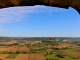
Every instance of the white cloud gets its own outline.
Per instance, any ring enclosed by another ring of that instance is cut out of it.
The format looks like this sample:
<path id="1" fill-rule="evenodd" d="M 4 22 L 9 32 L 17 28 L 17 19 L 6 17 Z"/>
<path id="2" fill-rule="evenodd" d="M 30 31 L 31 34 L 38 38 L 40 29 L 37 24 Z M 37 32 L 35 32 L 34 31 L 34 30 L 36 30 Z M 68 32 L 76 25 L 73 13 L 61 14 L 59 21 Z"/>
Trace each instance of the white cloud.
<path id="1" fill-rule="evenodd" d="M 51 8 L 53 7 L 41 6 L 29 6 L 27 7 L 15 7 L 5 8 L 0 10 L 0 23 L 8 23 L 13 22 L 20 21 L 24 20 L 22 19 L 26 17 L 24 16 L 29 16 L 29 14 L 34 13 L 38 13 L 51 12 L 59 12 L 64 10 L 60 8 L 53 8 L 55 7 Z"/>

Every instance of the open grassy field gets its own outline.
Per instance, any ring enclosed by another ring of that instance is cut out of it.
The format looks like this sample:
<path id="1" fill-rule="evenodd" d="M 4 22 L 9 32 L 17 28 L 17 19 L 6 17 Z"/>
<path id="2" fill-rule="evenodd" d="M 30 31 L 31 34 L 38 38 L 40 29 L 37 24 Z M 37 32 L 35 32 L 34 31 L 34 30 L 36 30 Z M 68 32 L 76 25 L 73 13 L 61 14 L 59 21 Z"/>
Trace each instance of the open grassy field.
<path id="1" fill-rule="evenodd" d="M 54 54 L 50 54 L 52 55 L 47 55 L 46 58 L 56 58 L 58 57 Z"/>
<path id="2" fill-rule="evenodd" d="M 80 51 L 74 48 L 68 48 L 70 49 L 65 49 L 61 51 L 67 52 L 71 52 L 75 53 L 80 54 Z"/>
<path id="3" fill-rule="evenodd" d="M 58 58 L 61 60 L 75 60 L 77 59 L 69 58 Z"/>
<path id="4" fill-rule="evenodd" d="M 8 55 L 5 59 L 15 59 L 17 56 L 17 54 L 12 54 Z"/>
<path id="5" fill-rule="evenodd" d="M 36 51 L 36 53 L 41 54 L 46 54 L 47 52 L 47 50 L 38 50 L 40 51 Z"/>
<path id="6" fill-rule="evenodd" d="M 4 53 L 2 52 L 4 51 L 0 51 L 0 54 Z"/>
<path id="7" fill-rule="evenodd" d="M 52 55 L 47 55 L 46 58 L 52 58 L 50 59 L 59 58 L 61 60 L 75 60 L 77 59 L 69 58 L 60 58 L 55 55 L 57 54 L 50 54 Z"/>

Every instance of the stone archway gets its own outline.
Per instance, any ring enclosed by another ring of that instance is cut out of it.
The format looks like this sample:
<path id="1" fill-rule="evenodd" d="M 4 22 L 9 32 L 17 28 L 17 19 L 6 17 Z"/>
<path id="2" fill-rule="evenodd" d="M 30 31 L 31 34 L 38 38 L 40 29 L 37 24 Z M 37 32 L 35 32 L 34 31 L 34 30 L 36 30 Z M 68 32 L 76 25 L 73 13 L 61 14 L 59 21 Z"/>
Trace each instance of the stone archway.
<path id="1" fill-rule="evenodd" d="M 29 6 L 38 5 L 42 5 L 54 7 L 66 8 L 67 10 L 70 6 L 71 7 L 77 10 L 80 15 L 80 0 L 0 0 L 0 8 L 4 8 L 18 6 Z"/>

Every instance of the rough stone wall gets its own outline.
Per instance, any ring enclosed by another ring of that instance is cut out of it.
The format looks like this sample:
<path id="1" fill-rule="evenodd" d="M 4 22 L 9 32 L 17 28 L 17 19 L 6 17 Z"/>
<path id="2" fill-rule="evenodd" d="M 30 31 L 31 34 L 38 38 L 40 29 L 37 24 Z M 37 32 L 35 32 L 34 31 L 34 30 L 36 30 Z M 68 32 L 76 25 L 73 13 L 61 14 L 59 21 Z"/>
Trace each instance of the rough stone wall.
<path id="1" fill-rule="evenodd" d="M 70 7 L 71 7 L 77 10 L 80 15 L 80 0 L 71 0 Z"/>
<path id="2" fill-rule="evenodd" d="M 80 0 L 0 0 L 0 8 L 4 8 L 16 6 L 27 6 L 40 5 L 50 6 L 55 7 L 66 8 L 67 10 L 70 6 L 71 7 L 75 9 L 80 13 Z"/>

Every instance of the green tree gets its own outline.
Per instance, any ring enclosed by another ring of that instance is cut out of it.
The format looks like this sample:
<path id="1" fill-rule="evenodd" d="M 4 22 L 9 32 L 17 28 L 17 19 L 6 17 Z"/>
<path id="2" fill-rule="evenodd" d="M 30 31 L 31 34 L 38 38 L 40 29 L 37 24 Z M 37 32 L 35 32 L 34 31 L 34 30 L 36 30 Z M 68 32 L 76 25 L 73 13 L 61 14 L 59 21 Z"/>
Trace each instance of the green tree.
<path id="1" fill-rule="evenodd" d="M 19 54 L 20 54 L 20 51 L 19 50 L 14 53 Z"/>

